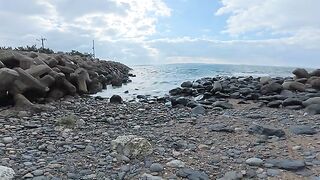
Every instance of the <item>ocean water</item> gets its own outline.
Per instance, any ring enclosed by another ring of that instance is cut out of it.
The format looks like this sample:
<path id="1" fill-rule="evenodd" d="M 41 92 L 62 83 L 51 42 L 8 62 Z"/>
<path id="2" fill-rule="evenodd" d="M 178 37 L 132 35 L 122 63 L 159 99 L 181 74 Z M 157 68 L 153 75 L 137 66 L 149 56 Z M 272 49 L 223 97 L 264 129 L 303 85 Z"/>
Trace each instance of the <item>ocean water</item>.
<path id="1" fill-rule="evenodd" d="M 163 96 L 168 93 L 168 91 L 176 87 L 180 86 L 181 83 L 188 80 L 193 81 L 204 77 L 227 76 L 248 76 L 259 77 L 264 76 L 279 77 L 283 77 L 292 76 L 293 67 L 281 67 L 259 66 L 237 65 L 226 65 L 204 64 L 169 64 L 165 65 L 146 65 L 132 66 L 132 73 L 136 75 L 136 77 L 131 77 L 132 82 L 117 88 L 113 88 L 112 86 L 108 86 L 108 88 L 102 92 L 95 95 L 108 98 L 115 94 L 121 95 L 126 101 L 132 99 L 138 95 Z M 123 92 L 128 91 L 128 94 Z"/>

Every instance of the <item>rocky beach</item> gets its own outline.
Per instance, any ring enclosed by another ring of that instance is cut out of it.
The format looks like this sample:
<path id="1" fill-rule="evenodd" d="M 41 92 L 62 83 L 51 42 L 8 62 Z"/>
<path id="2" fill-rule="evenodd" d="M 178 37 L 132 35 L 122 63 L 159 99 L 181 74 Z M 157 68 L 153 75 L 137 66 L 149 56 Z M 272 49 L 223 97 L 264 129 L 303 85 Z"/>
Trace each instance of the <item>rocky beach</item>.
<path id="1" fill-rule="evenodd" d="M 37 180 L 56 179 L 135 179 L 150 180 L 173 179 L 207 180 L 216 179 L 226 180 L 247 179 L 311 179 L 318 180 L 320 176 L 320 69 L 310 72 L 300 68 L 293 70 L 293 77 L 205 77 L 197 80 L 182 82 L 181 86 L 169 91 L 170 96 L 158 97 L 139 95 L 135 101 L 123 101 L 121 96 L 115 95 L 110 98 L 94 97 L 89 95 L 100 91 L 108 85 L 120 86 L 124 83 L 130 82 L 130 68 L 120 63 L 64 54 L 49 54 L 9 51 L 0 51 L 0 97 L 1 101 L 0 116 L 0 129 L 1 133 L 0 146 L 0 179 L 33 179 Z"/>

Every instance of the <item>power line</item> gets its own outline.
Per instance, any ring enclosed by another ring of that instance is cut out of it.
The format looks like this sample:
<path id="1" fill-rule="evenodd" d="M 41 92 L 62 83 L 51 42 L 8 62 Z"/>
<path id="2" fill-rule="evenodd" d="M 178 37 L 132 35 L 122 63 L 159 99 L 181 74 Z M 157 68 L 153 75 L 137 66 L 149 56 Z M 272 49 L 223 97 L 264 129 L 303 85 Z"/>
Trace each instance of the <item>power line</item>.
<path id="1" fill-rule="evenodd" d="M 93 39 L 92 43 L 93 41 L 92 48 L 92 53 L 94 59 L 95 57 L 95 41 Z"/>
<path id="2" fill-rule="evenodd" d="M 44 49 L 44 41 L 47 41 L 47 39 L 42 37 L 39 39 L 37 39 L 37 41 L 41 41 L 42 49 Z"/>

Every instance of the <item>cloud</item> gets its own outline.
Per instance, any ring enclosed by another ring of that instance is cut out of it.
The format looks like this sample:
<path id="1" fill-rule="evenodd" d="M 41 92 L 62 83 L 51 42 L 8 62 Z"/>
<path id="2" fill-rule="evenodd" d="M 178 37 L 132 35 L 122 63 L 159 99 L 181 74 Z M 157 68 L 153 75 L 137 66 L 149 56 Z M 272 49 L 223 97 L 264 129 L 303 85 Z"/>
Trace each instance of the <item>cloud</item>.
<path id="1" fill-rule="evenodd" d="M 267 32 L 277 34 L 294 34 L 307 29 L 320 29 L 320 23 L 320 13 L 319 9 L 320 5 L 320 1 L 316 0 L 243 0 L 221 0 L 222 6 L 216 13 L 216 15 L 228 15 L 227 26 L 225 32 L 226 32 L 232 35 L 239 35 L 251 32 Z"/>

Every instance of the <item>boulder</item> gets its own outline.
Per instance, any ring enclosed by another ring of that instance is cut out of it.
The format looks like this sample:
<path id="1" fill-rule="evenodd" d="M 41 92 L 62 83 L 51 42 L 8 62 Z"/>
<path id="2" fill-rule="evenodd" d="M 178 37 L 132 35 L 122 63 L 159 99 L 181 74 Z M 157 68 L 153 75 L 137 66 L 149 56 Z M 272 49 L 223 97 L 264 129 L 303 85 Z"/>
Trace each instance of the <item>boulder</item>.
<path id="1" fill-rule="evenodd" d="M 191 113 L 194 115 L 204 115 L 206 112 L 205 108 L 203 106 L 199 105 L 195 107 L 191 110 Z"/>
<path id="2" fill-rule="evenodd" d="M 65 66 L 57 65 L 56 67 L 62 72 L 65 74 L 70 74 L 74 72 L 75 70 L 69 67 Z"/>
<path id="3" fill-rule="evenodd" d="M 310 82 L 311 86 L 316 89 L 320 90 L 320 77 L 316 78 L 313 78 Z"/>
<path id="4" fill-rule="evenodd" d="M 281 84 L 273 82 L 274 83 L 268 84 L 267 84 L 261 87 L 261 93 L 265 95 L 266 94 L 276 93 L 280 93 L 282 89 L 283 89 Z"/>
<path id="5" fill-rule="evenodd" d="M 38 66 L 34 66 L 29 69 L 25 70 L 25 72 L 31 75 L 36 78 L 39 78 L 46 74 L 49 74 L 50 70 L 51 72 L 52 70 L 49 66 L 45 65 L 36 65 Z"/>
<path id="6" fill-rule="evenodd" d="M 320 97 L 314 97 L 310 98 L 305 101 L 303 101 L 303 104 L 302 102 L 303 106 L 305 106 L 306 107 L 312 104 L 320 104 Z"/>
<path id="7" fill-rule="evenodd" d="M 315 76 L 320 77 L 320 69 L 317 69 L 313 71 L 310 73 L 310 76 Z"/>
<path id="8" fill-rule="evenodd" d="M 123 101 L 121 96 L 117 95 L 113 95 L 110 99 L 110 103 L 122 103 Z"/>
<path id="9" fill-rule="evenodd" d="M 15 174 L 14 170 L 11 168 L 4 166 L 0 166 L 0 179 L 3 180 L 12 180 L 14 178 Z"/>
<path id="10" fill-rule="evenodd" d="M 279 108 L 280 106 L 281 104 L 282 106 L 283 101 L 281 100 L 274 100 L 276 101 L 272 101 L 267 104 L 267 107 L 274 108 Z"/>
<path id="11" fill-rule="evenodd" d="M 297 68 L 292 72 L 298 79 L 301 78 L 308 78 L 310 75 L 309 74 L 305 69 L 301 68 Z"/>
<path id="12" fill-rule="evenodd" d="M 214 108 L 215 107 L 220 107 L 224 109 L 232 109 L 233 107 L 233 105 L 227 102 L 223 101 L 217 101 L 212 104 Z"/>
<path id="13" fill-rule="evenodd" d="M 311 115 L 313 115 L 320 114 L 320 104 L 313 104 L 309 105 L 306 109 L 306 112 Z"/>
<path id="14" fill-rule="evenodd" d="M 302 105 L 302 101 L 300 99 L 296 98 L 288 98 L 284 100 L 282 104 L 284 107 L 287 106 L 289 106 Z"/>
<path id="15" fill-rule="evenodd" d="M 94 78 L 88 85 L 88 89 L 90 94 L 95 94 L 102 91 L 103 87 L 102 83 L 96 78 Z"/>
<path id="16" fill-rule="evenodd" d="M 266 77 L 260 77 L 260 84 L 264 85 L 270 83 L 272 80 L 272 78 L 268 76 L 264 76 Z"/>
<path id="17" fill-rule="evenodd" d="M 183 89 L 179 87 L 174 89 L 173 89 L 169 91 L 169 94 L 173 96 L 175 96 L 181 94 L 182 90 Z"/>
<path id="18" fill-rule="evenodd" d="M 222 86 L 220 82 L 219 81 L 215 81 L 213 85 L 213 89 L 215 93 L 216 92 L 222 91 Z"/>
<path id="19" fill-rule="evenodd" d="M 48 74 L 46 75 L 41 78 L 40 79 L 41 84 L 42 84 L 47 87 L 49 87 L 55 82 L 55 78 Z"/>
<path id="20" fill-rule="evenodd" d="M 191 81 L 186 81 L 185 83 L 184 81 L 181 85 L 181 87 L 186 88 L 191 88 L 193 84 Z"/>
<path id="21" fill-rule="evenodd" d="M 16 91 L 22 93 L 26 91 L 26 90 L 30 90 L 34 89 L 44 94 L 49 91 L 49 88 L 44 85 L 37 79 L 31 75 L 27 73 L 27 72 L 20 68 L 15 68 L 14 70 L 18 71 L 19 77 L 14 83 L 13 91 Z"/>
<path id="22" fill-rule="evenodd" d="M 87 83 L 91 82 L 91 80 L 88 73 L 85 69 L 81 68 L 78 68 L 74 73 L 70 74 L 70 78 L 76 81 L 77 86 L 78 84 L 78 88 L 77 88 L 79 93 L 84 93 L 84 94 L 88 93 L 87 84 Z"/>
<path id="23" fill-rule="evenodd" d="M 35 105 L 29 101 L 24 95 L 20 94 L 14 94 L 14 102 L 16 107 L 27 108 L 32 107 Z"/>
<path id="24" fill-rule="evenodd" d="M 305 85 L 302 83 L 295 81 L 289 83 L 289 88 L 290 90 L 304 92 L 305 90 Z"/>
<path id="25" fill-rule="evenodd" d="M 14 70 L 7 68 L 1 68 L 0 71 L 0 91 L 4 91 L 9 90 L 13 83 L 19 76 L 19 74 Z"/>
<path id="26" fill-rule="evenodd" d="M 73 95 L 75 94 L 77 90 L 76 87 L 65 78 L 63 78 L 60 82 L 62 86 L 66 90 L 68 94 Z"/>
<path id="27" fill-rule="evenodd" d="M 66 95 L 65 91 L 61 90 L 63 89 L 57 88 L 52 88 L 49 93 L 48 96 L 49 99 L 57 100 L 60 99 Z"/>
<path id="28" fill-rule="evenodd" d="M 128 135 L 126 136 L 119 136 L 114 140 L 111 141 L 111 149 L 117 153 L 117 154 L 126 156 L 130 158 L 143 158 L 149 155 L 153 152 L 152 146 L 149 141 L 142 137 L 140 137 L 133 135 Z"/>

